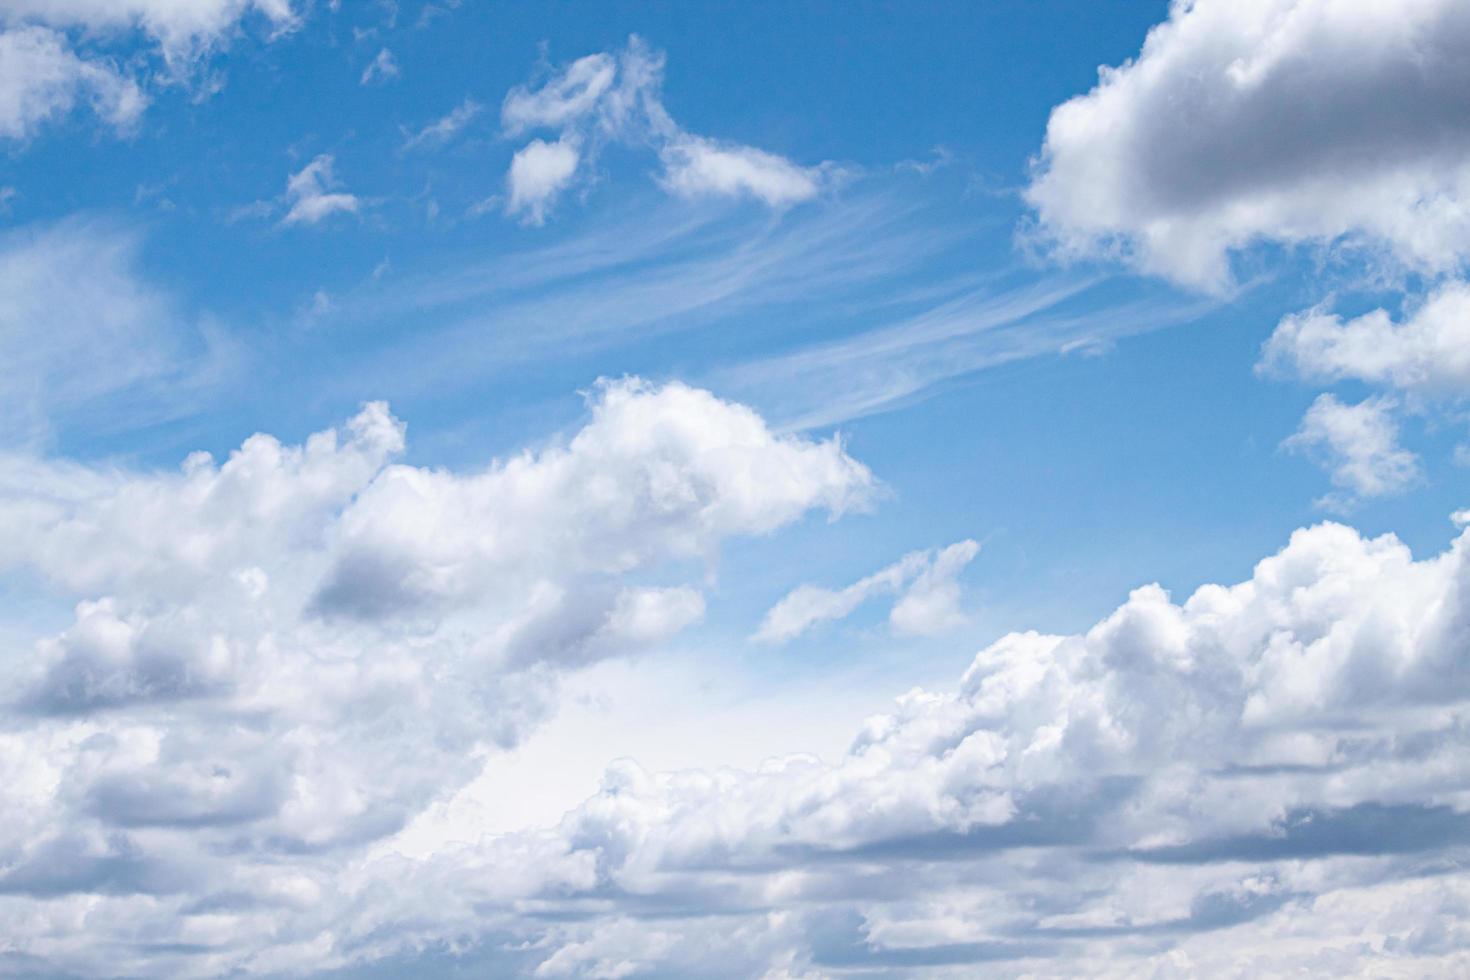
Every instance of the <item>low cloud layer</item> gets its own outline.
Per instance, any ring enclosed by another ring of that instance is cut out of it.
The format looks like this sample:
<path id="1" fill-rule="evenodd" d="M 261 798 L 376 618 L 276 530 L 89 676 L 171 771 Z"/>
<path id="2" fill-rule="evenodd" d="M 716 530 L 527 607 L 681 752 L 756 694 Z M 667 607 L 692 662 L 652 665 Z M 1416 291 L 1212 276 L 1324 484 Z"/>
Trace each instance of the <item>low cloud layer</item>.
<path id="1" fill-rule="evenodd" d="M 381 403 L 295 447 L 258 434 L 221 462 L 196 453 L 175 473 L 137 473 L 15 458 L 7 460 L 0 488 L 0 567 L 57 597 L 78 598 L 70 623 L 42 637 L 3 671 L 8 726 L 1 736 L 0 914 L 11 953 L 45 957 L 55 968 L 155 970 L 164 962 L 125 938 L 140 920 L 187 930 L 242 915 L 269 933 L 282 910 L 323 901 L 327 881 L 346 875 L 365 849 L 474 776 L 486 754 L 517 743 L 554 708 L 557 677 L 595 660 L 657 648 L 704 615 L 701 569 L 730 536 L 768 534 L 818 508 L 834 514 L 865 505 L 873 478 L 835 443 L 774 436 L 754 412 L 680 385 L 655 388 L 630 379 L 597 388 L 588 423 L 569 439 L 465 474 L 400 465 L 406 429 Z M 223 957 L 257 969 L 287 949 L 274 939 L 238 960 L 253 926 L 218 933 Z M 86 941 L 58 945 L 53 916 L 77 915 L 100 896 L 114 908 L 90 918 Z M 212 973 L 224 962 L 201 948 L 175 965 L 185 972 Z"/>
<path id="2" fill-rule="evenodd" d="M 1462 970 L 1470 892 L 1454 869 L 1470 842 L 1464 717 L 1470 690 L 1460 666 L 1470 626 L 1470 534 L 1422 561 L 1390 535 L 1370 539 L 1336 523 L 1304 529 L 1236 586 L 1206 585 L 1181 602 L 1150 585 L 1083 634 L 1011 633 L 978 653 L 954 690 L 912 690 L 862 726 L 840 759 L 774 758 L 758 769 L 656 773 L 615 761 L 598 793 L 548 828 L 399 849 L 395 837 L 415 815 L 466 787 L 488 754 L 525 736 L 555 704 L 556 678 L 583 663 L 664 644 L 702 616 L 707 601 L 689 574 L 731 536 L 769 533 L 815 509 L 839 513 L 864 504 L 873 478 L 834 443 L 774 437 L 754 413 L 693 389 L 624 381 L 599 388 L 587 424 L 568 440 L 464 474 L 395 464 L 405 429 L 381 404 L 297 447 L 255 435 L 223 463 L 195 454 L 178 473 L 140 474 L 38 463 L 12 475 L 0 495 L 0 554 L 59 593 L 82 596 L 71 621 L 9 667 L 10 726 L 0 736 L 6 825 L 0 833 L 0 911 L 14 964 L 177 975 L 461 968 L 555 976 L 666 975 L 702 970 L 716 954 L 734 976 L 946 968 L 1040 975 L 1251 972 L 1259 962 L 1319 973 L 1369 963 L 1421 973 Z M 976 548 L 965 543 L 906 559 L 874 576 L 892 593 L 952 579 Z"/>

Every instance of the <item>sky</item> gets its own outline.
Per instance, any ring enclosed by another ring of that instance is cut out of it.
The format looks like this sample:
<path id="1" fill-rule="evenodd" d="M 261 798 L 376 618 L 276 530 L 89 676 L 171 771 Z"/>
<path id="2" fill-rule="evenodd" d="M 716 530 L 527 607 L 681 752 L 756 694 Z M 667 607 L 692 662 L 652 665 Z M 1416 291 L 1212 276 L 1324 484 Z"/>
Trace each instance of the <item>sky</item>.
<path id="1" fill-rule="evenodd" d="M 0 975 L 22 977 L 692 977 L 1461 976 L 1470 971 L 1470 503 L 1464 492 L 1470 459 L 1470 8 L 1453 0 L 987 0 L 970 3 L 490 3 L 483 0 L 0 0 Z"/>

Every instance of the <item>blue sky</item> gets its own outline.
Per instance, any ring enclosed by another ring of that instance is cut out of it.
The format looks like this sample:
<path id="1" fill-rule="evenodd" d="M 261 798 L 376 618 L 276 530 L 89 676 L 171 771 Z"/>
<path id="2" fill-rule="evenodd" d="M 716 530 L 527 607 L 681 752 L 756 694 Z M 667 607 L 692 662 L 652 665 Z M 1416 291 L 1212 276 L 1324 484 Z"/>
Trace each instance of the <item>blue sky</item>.
<path id="1" fill-rule="evenodd" d="M 3 970 L 104 975 L 416 971 L 415 949 L 467 948 L 461 967 L 566 976 L 685 975 L 721 920 L 738 921 L 728 975 L 918 974 L 998 959 L 1032 975 L 1094 971 L 1098 954 L 1138 971 L 1251 972 L 1231 950 L 1256 945 L 1272 971 L 1337 969 L 1270 935 L 1283 928 L 1331 946 L 1330 917 L 1379 930 L 1347 969 L 1463 967 L 1461 915 L 1436 944 L 1395 924 L 1394 903 L 1462 901 L 1458 875 L 1423 885 L 1388 853 L 1177 862 L 1150 848 L 1220 848 L 1316 819 L 1348 836 L 1383 813 L 1459 827 L 1463 771 L 1459 688 L 1466 419 L 1470 137 L 1457 101 L 1470 25 L 1454 3 L 1416 0 L 1397 11 L 1330 0 L 852 4 L 521 4 L 281 0 L 0 0 L 0 492 L 0 615 L 13 830 L 0 836 L 0 919 L 16 937 Z M 983 842 L 1021 826 L 1058 828 L 1036 855 Z M 1456 859 L 1464 838 L 1427 832 L 1418 857 Z M 1234 772 L 1253 772 L 1239 807 L 1223 805 Z M 62 935 L 89 901 L 91 942 Z M 933 900 L 890 882 L 913 870 Z"/>

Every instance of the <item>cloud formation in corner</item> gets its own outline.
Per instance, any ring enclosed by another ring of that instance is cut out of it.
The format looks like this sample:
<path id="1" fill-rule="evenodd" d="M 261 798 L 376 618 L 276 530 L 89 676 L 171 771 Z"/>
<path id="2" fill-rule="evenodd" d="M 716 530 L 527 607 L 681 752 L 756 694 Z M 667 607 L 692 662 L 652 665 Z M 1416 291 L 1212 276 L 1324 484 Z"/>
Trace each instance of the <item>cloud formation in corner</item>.
<path id="1" fill-rule="evenodd" d="M 803 167 L 775 154 L 739 144 L 728 144 L 682 131 L 662 103 L 664 57 L 634 35 L 621 52 L 587 55 L 556 71 L 535 86 L 521 85 L 508 92 L 501 109 L 502 134 L 513 139 L 538 130 L 556 132 L 556 140 L 533 139 L 516 153 L 507 176 L 507 213 L 533 225 L 543 224 L 556 202 L 579 179 L 587 179 L 605 145 L 615 143 L 651 148 L 663 166 L 657 182 L 669 193 L 685 197 L 751 197 L 778 209 L 814 198 L 830 184 L 834 171 L 830 165 Z"/>
<path id="2" fill-rule="evenodd" d="M 1255 243 L 1363 246 L 1403 268 L 1436 275 L 1459 270 L 1470 253 L 1470 164 L 1470 119 L 1464 111 L 1463 93 L 1470 85 L 1470 64 L 1462 55 L 1470 41 L 1470 10 L 1456 0 L 1405 0 L 1395 3 L 1336 3 L 1319 0 L 1175 0 L 1167 21 L 1152 29 L 1136 59 L 1101 71 L 1096 88 L 1054 109 L 1027 194 L 1044 234 L 1063 255 L 1119 254 L 1143 269 L 1191 286 L 1218 291 L 1231 285 L 1231 254 Z"/>
<path id="3" fill-rule="evenodd" d="M 276 35 L 288 31 L 298 22 L 291 0 L 192 0 L 182 3 L 171 0 L 0 0 L 0 139 L 28 141 L 42 124 L 60 118 L 84 101 L 100 119 L 122 134 L 133 130 L 149 101 L 136 69 L 90 49 L 134 30 L 147 38 L 164 61 L 164 75 L 174 80 L 185 79 L 202 59 L 224 47 L 246 18 L 258 14 Z M 87 42 L 85 52 L 77 44 Z"/>

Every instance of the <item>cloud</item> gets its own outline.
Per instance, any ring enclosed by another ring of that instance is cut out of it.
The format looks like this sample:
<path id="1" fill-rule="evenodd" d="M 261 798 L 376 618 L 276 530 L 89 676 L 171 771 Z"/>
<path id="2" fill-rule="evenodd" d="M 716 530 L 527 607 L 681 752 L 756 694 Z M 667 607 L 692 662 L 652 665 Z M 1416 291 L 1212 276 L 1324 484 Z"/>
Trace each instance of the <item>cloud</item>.
<path id="1" fill-rule="evenodd" d="M 361 204 L 360 199 L 353 194 L 332 190 L 339 184 L 334 172 L 334 157 L 328 153 L 316 157 L 302 169 L 288 178 L 286 196 L 289 207 L 281 223 L 285 225 L 298 224 L 316 224 L 334 213 L 357 213 Z"/>
<path id="2" fill-rule="evenodd" d="M 467 97 L 463 102 L 449 113 L 406 137 L 404 147 L 411 150 L 429 146 L 442 145 L 450 140 L 461 131 L 482 111 L 483 106 Z"/>
<path id="3" fill-rule="evenodd" d="M 815 198 L 828 186 L 835 171 L 831 166 L 803 167 L 777 155 L 751 147 L 722 143 L 683 131 L 668 113 L 661 99 L 664 57 L 633 35 L 622 52 L 590 54 L 571 63 L 534 86 L 521 85 L 508 92 L 501 109 L 502 132 L 512 139 L 540 129 L 558 132 L 556 143 L 535 139 L 515 154 L 507 181 L 511 191 L 507 211 L 533 224 L 541 224 L 552 201 L 582 173 L 594 166 L 604 146 L 611 143 L 650 148 L 657 152 L 664 169 L 657 182 L 669 193 L 681 197 L 752 197 L 772 207 L 784 207 Z"/>
<path id="4" fill-rule="evenodd" d="M 630 379 L 600 384 L 589 397 L 590 418 L 572 436 L 466 473 L 404 465 L 405 427 L 380 403 L 296 446 L 256 434 L 222 461 L 196 452 L 174 472 L 146 472 L 17 456 L 0 458 L 0 571 L 74 607 L 69 626 L 37 636 L 30 654 L 5 661 L 0 684 L 11 722 L 0 736 L 0 916 L 8 921 L 36 895 L 64 903 L 118 897 L 95 924 L 104 932 L 151 914 L 128 898 L 172 902 L 171 920 L 197 923 L 186 907 L 253 908 L 247 920 L 322 901 L 324 883 L 439 797 L 471 780 L 487 755 L 522 740 L 555 707 L 558 678 L 595 661 L 657 649 L 702 618 L 706 602 L 695 576 L 729 538 L 772 533 L 817 509 L 836 514 L 866 505 L 873 477 L 836 443 L 777 436 L 750 410 L 677 383 L 658 387 Z M 227 960 L 260 966 L 272 956 L 297 957 L 273 941 L 254 949 L 254 928 L 239 921 Z M 46 952 L 39 932 L 33 952 L 58 969 L 97 970 L 82 948 Z M 134 948 L 131 970 L 191 948 L 180 935 L 173 953 Z"/>
<path id="5" fill-rule="evenodd" d="M 171 63 L 195 59 L 226 42 L 242 20 L 253 14 L 262 17 L 276 33 L 293 28 L 298 16 L 291 0 L 75 0 L 0 0 L 0 21 L 41 23 L 59 29 L 73 29 L 100 34 L 137 29 L 156 40 Z"/>
<path id="6" fill-rule="evenodd" d="M 915 552 L 839 591 L 808 584 L 802 585 L 791 591 L 767 612 L 753 639 L 770 643 L 786 643 L 820 623 L 844 619 L 869 599 L 882 594 L 898 594 L 888 619 L 896 632 L 925 635 L 939 634 L 963 621 L 958 608 L 959 590 L 956 577 L 979 551 L 979 544 L 968 539 L 940 550 Z"/>
<path id="7" fill-rule="evenodd" d="M 1459 797 L 1470 774 L 1462 717 L 1470 689 L 1460 664 L 1470 626 L 1470 531 L 1440 554 L 1416 560 L 1401 542 L 1328 523 L 1300 531 L 1237 585 L 1204 585 L 1182 601 L 1148 585 L 1088 630 L 1074 634 L 1010 633 L 978 652 L 954 690 L 912 690 L 859 728 L 846 754 L 776 758 L 753 770 L 650 772 L 629 759 L 610 765 L 600 790 L 549 827 L 434 842 L 408 857 L 393 835 L 415 815 L 470 783 L 492 746 L 522 738 L 555 703 L 554 678 L 592 660 L 660 645 L 702 616 L 705 600 L 683 566 L 733 536 L 770 533 L 812 510 L 861 506 L 872 478 L 835 443 L 774 436 L 755 413 L 692 388 L 618 381 L 593 392 L 588 421 L 570 437 L 466 473 L 399 464 L 405 428 L 380 404 L 296 447 L 255 435 L 223 463 L 196 454 L 175 474 L 35 462 L 0 485 L 0 557 L 60 593 L 83 596 L 73 624 L 5 667 L 20 711 L 0 737 L 0 905 L 11 949 L 52 971 L 162 973 L 468 970 L 495 974 L 705 973 L 712 953 L 735 975 L 882 967 L 910 972 L 1012 962 L 1034 974 L 1271 971 L 1360 972 L 1391 963 L 1422 973 L 1452 972 L 1470 918 L 1462 876 L 1439 874 L 1470 841 Z M 976 551 L 964 542 L 897 563 L 843 592 L 917 595 L 913 624 L 945 621 L 947 584 Z M 86 909 L 87 933 L 54 929 Z"/>
<path id="8" fill-rule="evenodd" d="M 774 759 L 754 770 L 651 772 L 626 759 L 609 766 L 601 790 L 549 828 L 486 837 L 412 860 L 387 849 L 360 872 L 382 887 L 363 886 L 349 913 L 314 912 L 293 934 L 331 930 L 334 945 L 413 971 L 414 953 L 455 938 L 462 968 L 574 976 L 609 972 L 707 974 L 711 948 L 729 972 L 747 975 L 884 967 L 912 972 L 1010 962 L 1030 975 L 1371 972 L 1390 965 L 1421 973 L 1455 973 L 1470 926 L 1470 886 L 1453 871 L 1470 835 L 1460 791 L 1469 775 L 1462 716 L 1470 691 L 1461 663 L 1470 616 L 1470 532 L 1440 554 L 1416 561 L 1401 542 L 1329 523 L 1299 531 L 1240 584 L 1203 586 L 1177 604 L 1160 586 L 1145 586 L 1090 629 L 1073 635 L 1008 634 L 978 653 L 954 691 L 912 690 L 862 726 L 845 754 L 827 763 L 806 755 Z M 422 914 L 424 894 L 437 895 L 433 917 Z"/>
<path id="9" fill-rule="evenodd" d="M 80 58 L 70 47 L 64 36 L 39 26 L 0 31 L 0 138 L 21 141 L 30 139 L 42 124 L 68 114 L 81 101 L 85 101 L 100 119 L 122 134 L 135 127 L 148 101 L 138 85 L 105 60 Z"/>
<path id="10" fill-rule="evenodd" d="M 889 620 L 894 631 L 901 634 L 932 636 L 941 634 L 964 624 L 967 620 L 960 608 L 960 590 L 957 577 L 979 552 L 979 544 L 971 539 L 949 546 L 938 553 L 927 567 L 922 570 L 891 610 Z"/>
<path id="11" fill-rule="evenodd" d="M 290 30 L 298 21 L 289 0 L 0 0 L 0 139 L 29 140 L 41 125 L 68 114 L 80 101 L 89 105 L 100 119 L 122 134 L 133 130 L 150 100 L 130 52 L 120 50 L 118 59 L 95 53 L 79 53 L 78 43 L 91 50 L 113 44 L 129 32 L 140 31 L 155 43 L 167 66 L 158 76 L 170 81 L 186 81 L 204 58 L 225 47 L 244 19 L 258 14 L 276 35 Z"/>
<path id="12" fill-rule="evenodd" d="M 1348 320 L 1319 308 L 1283 318 L 1265 345 L 1259 371 L 1270 374 L 1294 373 L 1310 381 L 1331 383 L 1351 379 L 1431 398 L 1461 399 L 1470 393 L 1470 285 L 1457 281 L 1443 284 L 1396 323 L 1388 312 L 1380 308 Z"/>
<path id="13" fill-rule="evenodd" d="M 381 49 L 375 57 L 364 69 L 360 77 L 360 85 L 380 84 L 399 77 L 400 69 L 390 50 L 385 47 Z"/>
<path id="14" fill-rule="evenodd" d="M 103 221 L 74 220 L 51 224 L 30 225 L 0 234 L 0 446 L 8 448 L 37 444 L 78 424 L 96 431 L 110 425 L 137 424 L 168 417 L 194 398 L 205 384 L 227 371 L 234 355 L 227 341 L 216 331 L 192 324 L 171 295 L 146 279 L 139 268 L 143 239 L 131 228 Z"/>
<path id="15" fill-rule="evenodd" d="M 565 137 L 553 143 L 534 139 L 515 154 L 506 179 L 508 194 L 506 209 L 508 214 L 519 216 L 529 225 L 542 225 L 553 202 L 572 182 L 580 157 L 576 141 Z"/>
<path id="16" fill-rule="evenodd" d="M 1054 109 L 1027 194 L 1045 236 L 1064 254 L 1119 254 L 1143 269 L 1201 289 L 1224 290 L 1231 284 L 1230 255 L 1261 241 L 1295 245 L 1364 247 L 1406 269 L 1437 275 L 1459 270 L 1470 251 L 1470 170 L 1465 163 L 1470 134 L 1460 95 L 1470 83 L 1470 68 L 1461 54 L 1470 39 L 1470 10 L 1453 0 L 1342 4 L 1310 0 L 1172 2 L 1168 20 L 1152 29 L 1136 59 L 1101 71 L 1098 86 Z"/>
<path id="17" fill-rule="evenodd" d="M 660 152 L 664 167 L 663 186 L 672 193 L 685 197 L 750 195 L 773 207 L 789 205 L 815 197 L 821 191 L 823 173 L 820 169 L 800 167 L 781 157 L 754 148 L 741 146 L 723 147 L 708 139 L 683 136 L 666 145 Z"/>
<path id="18" fill-rule="evenodd" d="M 1346 496 L 1328 496 L 1318 503 L 1334 509 L 1350 508 L 1358 499 L 1392 495 L 1404 491 L 1420 478 L 1417 456 L 1399 446 L 1397 425 L 1392 415 L 1397 403 L 1386 397 L 1371 398 L 1354 405 L 1344 404 L 1331 394 L 1319 395 L 1308 409 L 1297 432 L 1282 443 L 1284 448 L 1316 456 L 1330 473 L 1333 484 L 1347 492 Z"/>

